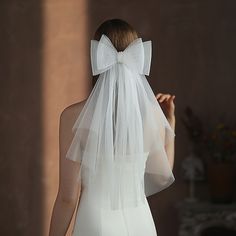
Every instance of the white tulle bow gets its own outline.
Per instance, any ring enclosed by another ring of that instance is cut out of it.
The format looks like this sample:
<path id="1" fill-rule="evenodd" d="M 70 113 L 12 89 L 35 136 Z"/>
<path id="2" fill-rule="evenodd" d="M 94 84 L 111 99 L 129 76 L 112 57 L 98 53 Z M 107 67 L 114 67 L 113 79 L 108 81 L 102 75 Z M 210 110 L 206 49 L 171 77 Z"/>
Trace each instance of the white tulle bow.
<path id="1" fill-rule="evenodd" d="M 130 69 L 137 73 L 145 75 L 149 75 L 151 60 L 151 41 L 142 42 L 142 38 L 138 38 L 131 43 L 124 51 L 117 51 L 110 40 L 107 36 L 103 34 L 99 41 L 95 40 L 91 40 L 91 59 L 92 71 L 93 75 L 100 74 L 108 70 L 113 66 L 118 63 L 122 63 L 126 65 Z"/>

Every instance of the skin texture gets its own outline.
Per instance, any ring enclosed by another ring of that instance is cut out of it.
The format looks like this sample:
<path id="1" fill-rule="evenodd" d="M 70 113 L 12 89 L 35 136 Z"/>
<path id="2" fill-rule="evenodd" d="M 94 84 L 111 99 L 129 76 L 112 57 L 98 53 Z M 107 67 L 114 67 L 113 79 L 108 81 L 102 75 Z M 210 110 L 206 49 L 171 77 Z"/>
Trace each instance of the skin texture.
<path id="1" fill-rule="evenodd" d="M 73 138 L 73 134 L 71 131 L 73 125 L 75 121 L 82 109 L 86 101 L 85 99 L 81 102 L 73 104 L 68 107 L 64 109 L 60 116 L 59 133 L 59 186 L 57 196 L 54 205 L 50 225 L 49 236 L 65 236 L 76 208 L 77 202 L 79 206 L 80 197 L 83 189 L 82 183 L 77 183 L 76 179 L 80 166 L 79 162 L 74 162 L 66 159 L 65 155 Z M 162 109 L 172 128 L 175 129 L 175 109 L 174 100 L 175 96 L 168 94 L 158 93 L 156 97 Z M 169 162 L 173 170 L 174 160 L 174 139 L 165 147 Z"/>
<path id="2" fill-rule="evenodd" d="M 175 116 L 175 105 L 174 103 L 175 95 L 166 94 L 160 93 L 159 92 L 156 96 L 157 99 L 168 121 L 173 130 L 175 130 L 175 125 L 176 121 Z M 170 165 L 173 171 L 174 162 L 175 140 L 176 139 L 172 139 L 169 144 L 165 146 L 165 148 Z"/>
<path id="3" fill-rule="evenodd" d="M 66 153 L 73 138 L 73 134 L 71 131 L 73 125 L 84 105 L 86 100 L 75 104 L 74 104 L 64 109 L 60 116 L 59 133 L 59 186 L 57 196 L 54 205 L 50 225 L 49 236 L 65 236 L 68 229 L 74 212 L 76 208 L 76 205 L 79 200 L 82 189 L 81 183 L 78 183 L 76 179 L 80 166 L 79 162 L 74 162 L 65 158 Z"/>

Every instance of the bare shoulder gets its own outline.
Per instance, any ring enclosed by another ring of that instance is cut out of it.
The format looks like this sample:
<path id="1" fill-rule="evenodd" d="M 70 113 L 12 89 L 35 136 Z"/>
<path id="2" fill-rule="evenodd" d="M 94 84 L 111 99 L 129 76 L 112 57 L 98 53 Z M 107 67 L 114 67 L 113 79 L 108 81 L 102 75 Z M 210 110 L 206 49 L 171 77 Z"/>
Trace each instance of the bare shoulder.
<path id="1" fill-rule="evenodd" d="M 72 104 L 64 109 L 61 113 L 60 115 L 59 130 L 61 138 L 61 139 L 65 140 L 66 143 L 71 141 L 73 137 L 73 134 L 71 130 L 77 118 L 84 106 L 87 100 L 88 99 L 83 100 L 83 101 Z"/>
<path id="2" fill-rule="evenodd" d="M 83 101 L 72 104 L 64 109 L 61 113 L 60 115 L 59 126 L 59 133 L 60 147 L 62 155 L 64 155 L 70 144 L 72 140 L 74 135 L 72 131 L 72 128 L 75 122 L 83 108 L 87 100 L 88 99 L 83 100 Z"/>
<path id="3" fill-rule="evenodd" d="M 84 106 L 87 100 L 86 98 L 85 100 L 83 100 L 79 102 L 72 104 L 67 107 L 64 108 L 60 115 L 60 119 L 61 121 L 65 121 L 66 123 L 70 124 L 74 122 L 75 122 L 76 119 L 80 113 Z"/>

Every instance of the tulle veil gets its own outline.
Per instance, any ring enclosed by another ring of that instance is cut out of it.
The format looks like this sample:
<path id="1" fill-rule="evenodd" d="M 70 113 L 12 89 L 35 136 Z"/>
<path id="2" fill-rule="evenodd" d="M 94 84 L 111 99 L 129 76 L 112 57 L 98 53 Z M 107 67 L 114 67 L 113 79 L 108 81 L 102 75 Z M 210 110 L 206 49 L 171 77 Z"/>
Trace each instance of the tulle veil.
<path id="1" fill-rule="evenodd" d="M 143 42 L 141 38 L 135 40 L 123 51 L 118 52 L 108 37 L 104 33 L 99 40 L 91 40 L 91 64 L 93 75 L 100 75 L 83 108 L 73 126 L 72 131 L 74 135 L 72 142 L 66 154 L 66 158 L 80 163 L 80 170 L 78 174 L 78 182 L 82 179 L 86 190 L 90 193 L 91 197 L 96 196 L 101 206 L 105 208 L 116 209 L 128 207 L 135 207 L 144 202 L 145 198 L 158 192 L 166 188 L 173 183 L 175 179 L 169 163 L 165 148 L 169 141 L 174 138 L 175 134 L 164 114 L 145 76 L 149 74 L 151 62 L 152 46 L 151 41 Z"/>

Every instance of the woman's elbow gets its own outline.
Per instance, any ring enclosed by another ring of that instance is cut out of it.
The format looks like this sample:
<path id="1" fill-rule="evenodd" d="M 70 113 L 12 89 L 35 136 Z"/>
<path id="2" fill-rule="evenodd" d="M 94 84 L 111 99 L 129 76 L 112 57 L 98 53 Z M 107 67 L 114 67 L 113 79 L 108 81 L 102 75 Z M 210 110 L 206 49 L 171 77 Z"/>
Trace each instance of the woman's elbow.
<path id="1" fill-rule="evenodd" d="M 66 205 L 70 206 L 74 206 L 76 204 L 78 197 L 76 196 L 74 196 L 66 194 L 60 194 L 59 192 L 57 199 L 58 201 Z"/>

